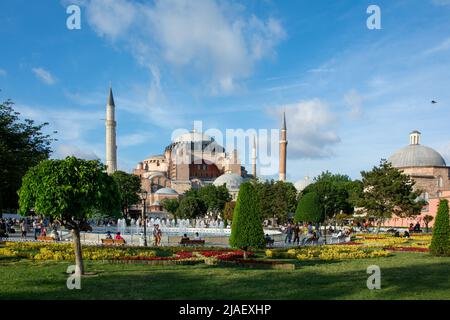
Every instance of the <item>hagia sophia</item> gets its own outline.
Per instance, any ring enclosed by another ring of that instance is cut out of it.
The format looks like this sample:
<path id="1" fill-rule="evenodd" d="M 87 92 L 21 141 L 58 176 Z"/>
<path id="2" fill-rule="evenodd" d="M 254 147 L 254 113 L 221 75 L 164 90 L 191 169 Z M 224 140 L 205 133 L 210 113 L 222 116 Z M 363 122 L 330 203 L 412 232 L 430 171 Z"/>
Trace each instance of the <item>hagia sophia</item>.
<path id="1" fill-rule="evenodd" d="M 162 154 L 150 156 L 138 163 L 133 173 L 141 178 L 142 188 L 148 192 L 146 203 L 151 212 L 164 212 L 160 201 L 166 198 L 177 198 L 191 188 L 197 189 L 210 184 L 218 186 L 226 185 L 233 199 L 236 200 L 240 186 L 244 181 L 256 177 L 256 167 L 257 153 L 255 140 L 253 140 L 251 155 L 252 167 L 252 173 L 248 174 L 239 157 L 237 150 L 227 151 L 211 137 L 203 133 L 193 130 L 175 138 L 164 150 Z M 116 171 L 117 166 L 116 126 L 115 117 L 115 104 L 112 89 L 110 89 L 107 105 L 106 136 L 106 162 L 109 174 Z M 285 114 L 283 116 L 280 140 L 280 159 L 279 180 L 286 181 L 287 132 Z"/>
<path id="2" fill-rule="evenodd" d="M 152 213 L 165 213 L 160 201 L 167 198 L 177 198 L 191 188 L 197 189 L 209 184 L 220 186 L 225 185 L 235 201 L 241 185 L 246 180 L 256 177 L 256 165 L 257 153 L 255 141 L 253 141 L 251 156 L 252 174 L 247 173 L 239 157 L 237 150 L 227 151 L 211 137 L 203 133 L 194 130 L 176 137 L 165 149 L 162 154 L 151 156 L 139 162 L 132 173 L 140 177 L 142 186 L 149 194 L 146 204 Z M 425 215 L 435 216 L 440 199 L 445 198 L 450 201 L 450 168 L 440 154 L 432 148 L 420 144 L 421 133 L 416 130 L 410 133 L 408 145 L 399 149 L 388 158 L 388 162 L 411 177 L 415 182 L 415 189 L 423 191 L 421 197 L 429 203 L 423 209 L 421 215 L 410 219 L 393 218 L 385 222 L 385 226 L 407 226 L 411 223 L 421 222 Z M 117 157 L 115 107 L 112 89 L 110 89 L 106 111 L 106 161 L 108 174 L 117 170 Z M 279 145 L 279 181 L 286 181 L 287 139 L 286 117 L 283 115 Z M 298 193 L 313 182 L 308 176 L 294 183 Z"/>

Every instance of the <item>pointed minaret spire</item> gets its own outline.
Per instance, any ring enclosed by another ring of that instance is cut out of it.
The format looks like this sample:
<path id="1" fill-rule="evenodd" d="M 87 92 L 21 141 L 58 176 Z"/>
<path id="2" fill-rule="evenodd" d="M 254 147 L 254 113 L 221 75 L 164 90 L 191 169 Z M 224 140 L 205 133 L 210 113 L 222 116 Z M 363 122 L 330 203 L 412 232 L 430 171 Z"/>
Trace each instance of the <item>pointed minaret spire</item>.
<path id="1" fill-rule="evenodd" d="M 112 106 L 116 107 L 115 106 L 114 99 L 111 85 L 110 88 L 107 104 L 107 105 Z"/>
<path id="2" fill-rule="evenodd" d="M 256 140 L 256 136 L 253 137 L 252 154 L 252 174 L 253 178 L 256 178 L 256 171 L 257 153 Z"/>
<path id="3" fill-rule="evenodd" d="M 116 127 L 117 125 L 115 119 L 115 106 L 112 89 L 110 86 L 109 96 L 108 97 L 106 109 L 106 159 L 107 173 L 111 174 L 117 171 L 117 156 L 116 133 Z"/>
<path id="4" fill-rule="evenodd" d="M 286 119 L 285 112 L 283 112 L 283 116 L 281 132 L 280 137 L 280 142 L 279 167 L 279 180 L 281 181 L 285 181 L 286 179 L 286 169 L 287 147 L 287 132 Z"/>

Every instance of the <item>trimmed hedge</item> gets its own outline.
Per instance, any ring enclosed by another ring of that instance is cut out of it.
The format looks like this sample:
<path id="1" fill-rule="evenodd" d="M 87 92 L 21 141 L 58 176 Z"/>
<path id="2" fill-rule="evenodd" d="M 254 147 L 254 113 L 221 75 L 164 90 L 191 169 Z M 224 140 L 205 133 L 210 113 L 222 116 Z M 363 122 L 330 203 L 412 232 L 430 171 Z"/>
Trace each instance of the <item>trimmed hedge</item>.
<path id="1" fill-rule="evenodd" d="M 255 188 L 249 181 L 241 185 L 236 205 L 233 213 L 232 228 L 229 243 L 232 247 L 242 249 L 245 251 L 249 248 L 264 248 L 265 244 L 264 233 L 262 223 L 261 212 L 257 194 Z"/>
<path id="2" fill-rule="evenodd" d="M 319 196 L 314 192 L 309 192 L 302 197 L 299 202 L 296 211 L 295 218 L 295 222 L 304 222 L 319 223 L 324 221 L 324 215 L 321 209 L 320 200 Z"/>
<path id="3" fill-rule="evenodd" d="M 450 255 L 449 245 L 450 246 L 449 236 L 450 238 L 450 233 L 449 212 L 448 201 L 444 199 L 440 201 L 440 202 L 435 222 L 433 229 L 433 234 L 430 247 L 430 252 L 432 255 L 439 256 Z"/>

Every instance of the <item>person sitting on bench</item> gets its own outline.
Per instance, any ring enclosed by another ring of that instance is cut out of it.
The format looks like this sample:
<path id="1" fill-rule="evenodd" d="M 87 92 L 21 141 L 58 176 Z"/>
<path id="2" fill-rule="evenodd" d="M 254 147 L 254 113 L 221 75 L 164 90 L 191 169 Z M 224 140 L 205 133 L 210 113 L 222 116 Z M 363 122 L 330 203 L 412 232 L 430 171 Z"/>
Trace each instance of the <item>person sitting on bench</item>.
<path id="1" fill-rule="evenodd" d="M 106 235 L 106 239 L 111 240 L 112 240 L 112 236 L 110 231 L 107 231 Z"/>
<path id="2" fill-rule="evenodd" d="M 270 234 L 266 234 L 265 236 L 265 240 L 266 244 L 271 245 L 273 245 L 274 241 L 269 235 Z"/>
<path id="3" fill-rule="evenodd" d="M 413 231 L 419 233 L 421 232 L 420 224 L 418 221 L 414 227 Z"/>
<path id="4" fill-rule="evenodd" d="M 198 241 L 199 240 L 201 240 L 201 237 L 200 237 L 198 232 L 196 232 L 195 237 L 194 239 Z"/>
<path id="5" fill-rule="evenodd" d="M 120 232 L 117 232 L 114 240 L 122 240 L 125 244 L 125 239 L 121 236 Z"/>
<path id="6" fill-rule="evenodd" d="M 182 238 L 181 237 L 181 242 L 185 241 L 189 241 L 190 239 L 191 238 L 187 237 L 187 234 L 184 234 Z"/>

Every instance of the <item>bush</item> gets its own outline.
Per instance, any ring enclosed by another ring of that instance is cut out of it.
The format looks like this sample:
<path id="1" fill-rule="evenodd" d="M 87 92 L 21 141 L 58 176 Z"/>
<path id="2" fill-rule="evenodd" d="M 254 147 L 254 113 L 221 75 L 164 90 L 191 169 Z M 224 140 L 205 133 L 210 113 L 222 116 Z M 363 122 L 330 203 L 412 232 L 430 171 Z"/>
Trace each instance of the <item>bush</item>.
<path id="1" fill-rule="evenodd" d="M 449 246 L 450 245 L 449 238 L 450 234 L 449 213 L 448 200 L 441 200 L 439 206 L 435 222 L 433 229 L 433 233 L 430 248 L 430 252 L 432 255 L 439 256 L 447 255 L 450 253 Z"/>
<path id="2" fill-rule="evenodd" d="M 321 209 L 319 196 L 314 192 L 309 192 L 302 197 L 299 202 L 296 211 L 295 218 L 295 222 L 306 222 L 319 223 L 324 221 L 324 215 Z"/>
<path id="3" fill-rule="evenodd" d="M 249 248 L 264 248 L 265 244 L 264 233 L 262 225 L 261 211 L 259 205 L 258 197 L 255 188 L 251 183 L 248 182 L 241 185 L 236 205 L 233 214 L 233 219 L 231 235 L 229 241 L 230 245 L 235 248 L 243 249 L 245 252 Z"/>

